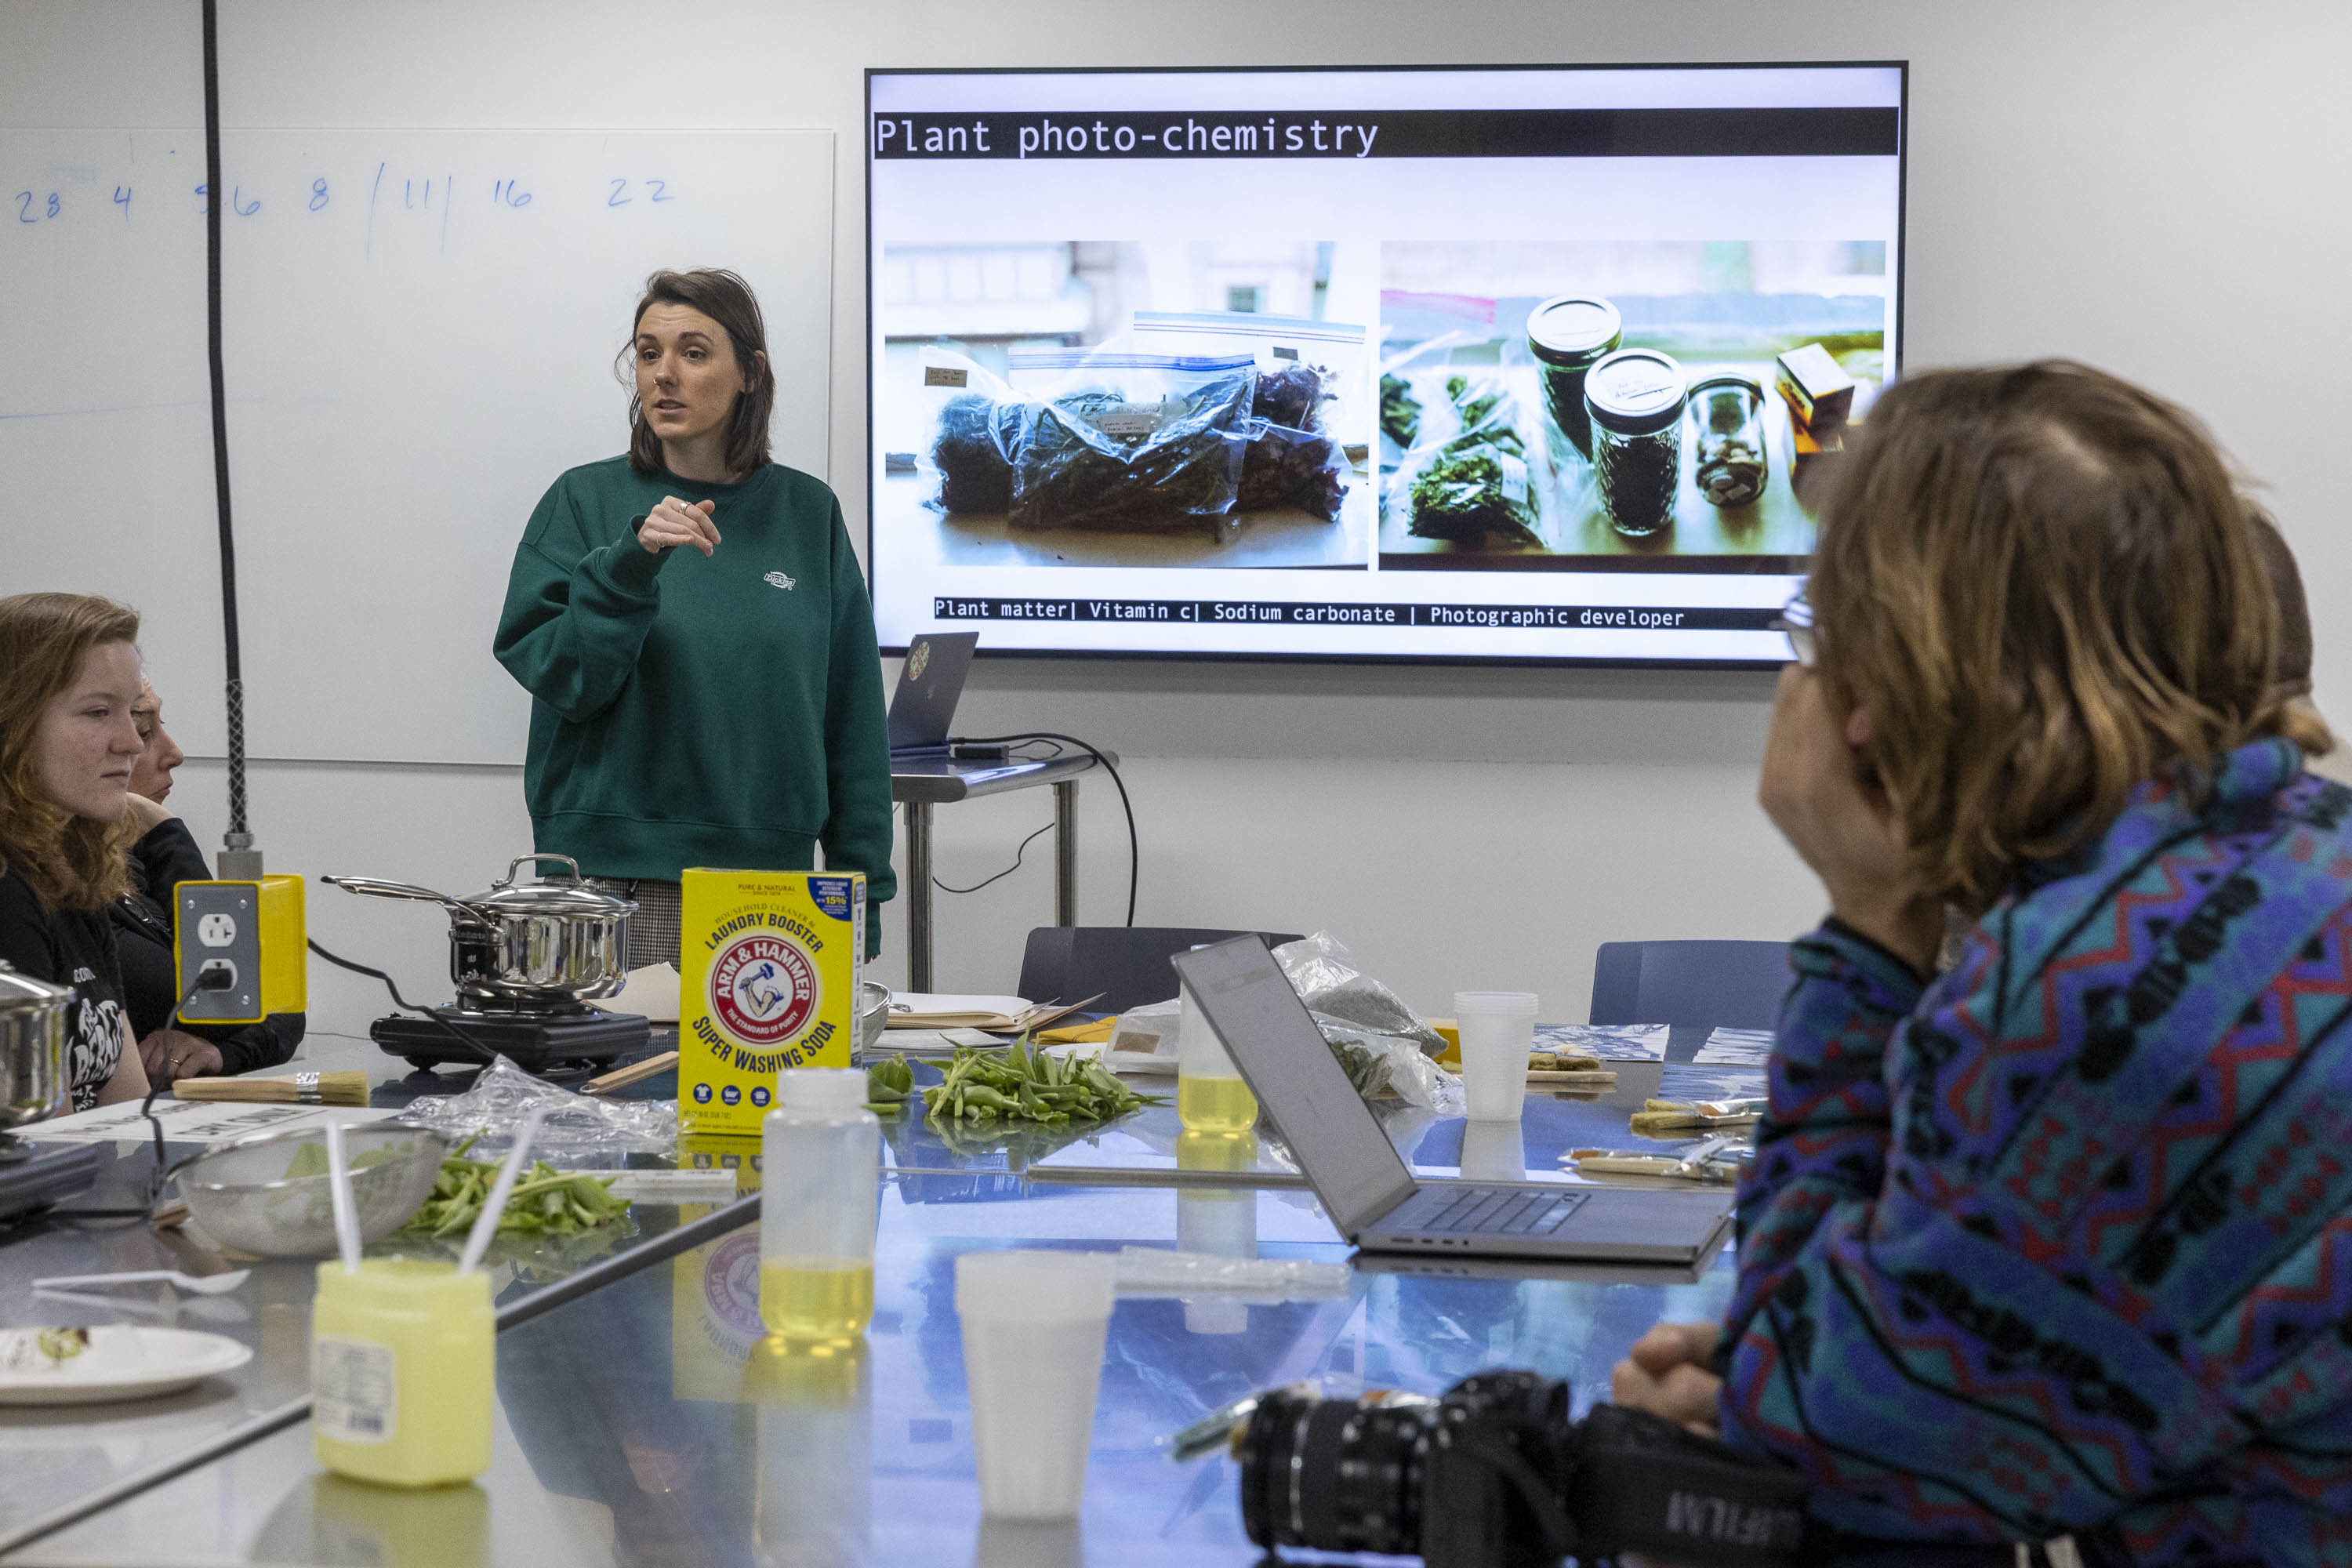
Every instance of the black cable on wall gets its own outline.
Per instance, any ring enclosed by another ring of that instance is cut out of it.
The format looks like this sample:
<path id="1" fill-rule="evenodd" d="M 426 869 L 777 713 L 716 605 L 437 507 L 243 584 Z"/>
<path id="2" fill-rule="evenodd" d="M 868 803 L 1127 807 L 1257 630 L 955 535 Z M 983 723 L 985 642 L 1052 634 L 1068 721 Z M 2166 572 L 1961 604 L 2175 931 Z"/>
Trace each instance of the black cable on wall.
<path id="1" fill-rule="evenodd" d="M 247 823 L 241 659 L 226 414 L 222 295 L 222 184 L 216 0 L 201 0 L 205 111 L 208 336 L 210 401 L 224 623 L 227 772 L 229 816 L 226 848 L 232 853 L 249 852 L 252 841 Z M 258 875 L 258 864 L 233 870 L 225 860 L 220 872 L 225 876 Z"/>

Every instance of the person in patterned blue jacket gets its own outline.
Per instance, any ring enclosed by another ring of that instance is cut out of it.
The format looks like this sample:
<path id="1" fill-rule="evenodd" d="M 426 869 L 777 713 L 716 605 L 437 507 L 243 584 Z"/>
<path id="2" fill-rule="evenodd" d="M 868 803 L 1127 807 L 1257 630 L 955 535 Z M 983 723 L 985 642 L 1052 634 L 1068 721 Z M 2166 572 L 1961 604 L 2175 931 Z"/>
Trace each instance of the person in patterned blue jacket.
<path id="1" fill-rule="evenodd" d="M 2334 742 L 2315 710 L 2278 679 L 2282 620 L 2252 510 L 2206 434 L 2181 410 L 2092 369 L 2048 363 L 1920 374 L 1885 394 L 1828 498 L 1794 664 L 1782 672 L 1759 794 L 1767 812 L 1827 888 L 1831 917 L 1795 945 L 1755 1159 L 1739 1192 L 1738 1280 L 1727 1323 L 1654 1330 L 1617 1371 L 1617 1397 L 1801 1468 L 1843 1561 L 1895 1563 L 2352 1564 L 2352 792 L 2304 770 Z M 1947 901 L 1974 918 L 1952 969 L 1934 974 Z"/>

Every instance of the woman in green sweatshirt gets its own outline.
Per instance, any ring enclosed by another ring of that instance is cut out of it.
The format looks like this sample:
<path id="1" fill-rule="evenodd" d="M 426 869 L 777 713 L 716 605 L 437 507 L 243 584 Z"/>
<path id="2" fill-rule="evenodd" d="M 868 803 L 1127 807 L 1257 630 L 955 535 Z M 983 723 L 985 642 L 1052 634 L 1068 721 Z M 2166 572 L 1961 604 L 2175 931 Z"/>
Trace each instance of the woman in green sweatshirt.
<path id="1" fill-rule="evenodd" d="M 768 428 L 774 388 L 759 308 L 747 284 L 730 271 L 656 272 L 638 305 L 631 346 L 635 382 L 629 452 L 562 474 L 538 505 L 518 548 L 493 650 L 534 700 L 524 784 L 538 850 L 567 856 L 639 905 L 630 964 L 678 960 L 677 880 L 684 867 L 813 869 L 820 844 L 827 868 L 866 873 L 869 911 L 896 892 L 885 707 L 871 605 L 835 498 L 823 481 L 770 460 Z M 879 921 L 868 912 L 868 957 L 879 947 Z"/>

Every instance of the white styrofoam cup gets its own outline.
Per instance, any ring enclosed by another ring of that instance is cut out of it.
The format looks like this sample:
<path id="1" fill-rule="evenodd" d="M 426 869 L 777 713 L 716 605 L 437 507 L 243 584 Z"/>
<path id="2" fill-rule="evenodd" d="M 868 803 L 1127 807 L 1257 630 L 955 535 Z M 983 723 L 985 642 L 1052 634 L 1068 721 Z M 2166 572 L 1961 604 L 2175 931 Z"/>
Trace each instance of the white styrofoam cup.
<path id="1" fill-rule="evenodd" d="M 967 1252 L 957 1258 L 956 1296 L 971 1408 L 972 1432 L 984 1514 L 992 1518 L 1039 1521 L 1073 1520 L 1078 1515 L 1115 1282 L 1115 1260 L 1109 1254 L 1037 1251 Z"/>
<path id="2" fill-rule="evenodd" d="M 1538 998 L 1534 994 L 1509 992 L 1456 992 L 1454 998 L 1468 1117 L 1475 1121 L 1517 1121 L 1522 1113 Z"/>

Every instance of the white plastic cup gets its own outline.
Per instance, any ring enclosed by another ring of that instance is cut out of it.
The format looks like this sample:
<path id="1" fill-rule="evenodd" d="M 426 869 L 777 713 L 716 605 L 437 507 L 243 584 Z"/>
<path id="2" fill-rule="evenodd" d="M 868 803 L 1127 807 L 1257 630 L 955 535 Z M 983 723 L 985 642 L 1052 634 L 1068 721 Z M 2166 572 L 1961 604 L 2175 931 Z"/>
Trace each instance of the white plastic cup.
<path id="1" fill-rule="evenodd" d="M 1073 1520 L 1078 1516 L 1115 1283 L 1115 1259 L 1109 1254 L 1034 1251 L 969 1252 L 957 1258 L 956 1289 L 983 1514 L 992 1518 L 1038 1521 Z"/>
<path id="2" fill-rule="evenodd" d="M 1538 999 L 1535 994 L 1509 992 L 1456 992 L 1454 997 L 1468 1118 L 1475 1121 L 1517 1121 L 1522 1113 Z"/>
<path id="3" fill-rule="evenodd" d="M 1521 1130 L 1517 1120 L 1467 1121 L 1464 1124 L 1459 1165 L 1460 1177 L 1466 1181 L 1520 1182 L 1528 1178 Z"/>

